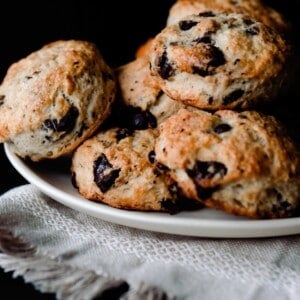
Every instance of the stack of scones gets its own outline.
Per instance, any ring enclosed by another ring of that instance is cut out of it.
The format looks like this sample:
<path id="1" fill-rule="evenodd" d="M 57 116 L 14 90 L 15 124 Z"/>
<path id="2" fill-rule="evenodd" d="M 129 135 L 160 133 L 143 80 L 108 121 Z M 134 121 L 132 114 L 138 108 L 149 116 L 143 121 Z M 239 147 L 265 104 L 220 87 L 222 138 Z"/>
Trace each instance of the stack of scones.
<path id="1" fill-rule="evenodd" d="M 69 172 L 73 185 L 84 198 L 122 209 L 145 211 L 158 211 L 171 213 L 207 207 L 254 219 L 293 217 L 299 213 L 300 201 L 300 162 L 299 147 L 284 123 L 268 111 L 287 96 L 287 92 L 295 77 L 294 48 L 290 38 L 290 24 L 280 13 L 256 0 L 177 0 L 170 9 L 165 27 L 136 50 L 135 60 L 114 69 L 107 64 L 95 44 L 87 41 L 73 40 L 56 41 L 45 46 L 10 66 L 0 88 L 0 142 L 8 143 L 19 157 L 37 162 L 71 156 Z"/>

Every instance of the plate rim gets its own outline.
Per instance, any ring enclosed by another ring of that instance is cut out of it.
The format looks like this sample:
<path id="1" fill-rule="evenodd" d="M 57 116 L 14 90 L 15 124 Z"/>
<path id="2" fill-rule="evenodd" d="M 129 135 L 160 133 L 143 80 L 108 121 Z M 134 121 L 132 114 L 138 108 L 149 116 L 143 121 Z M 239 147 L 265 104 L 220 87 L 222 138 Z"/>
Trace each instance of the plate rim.
<path id="1" fill-rule="evenodd" d="M 138 229 L 162 233 L 197 237 L 212 238 L 258 238 L 275 237 L 300 234 L 300 217 L 295 217 L 279 219 L 257 220 L 234 220 L 230 219 L 226 220 L 197 219 L 192 222 L 187 217 L 183 218 L 178 218 L 174 215 L 158 212 L 148 212 L 132 211 L 111 207 L 107 205 L 85 199 L 78 193 L 78 198 L 67 192 L 62 190 L 43 179 L 21 158 L 13 152 L 10 144 L 6 142 L 4 145 L 4 151 L 8 160 L 18 173 L 42 192 L 56 201 L 70 208 L 109 222 Z"/>

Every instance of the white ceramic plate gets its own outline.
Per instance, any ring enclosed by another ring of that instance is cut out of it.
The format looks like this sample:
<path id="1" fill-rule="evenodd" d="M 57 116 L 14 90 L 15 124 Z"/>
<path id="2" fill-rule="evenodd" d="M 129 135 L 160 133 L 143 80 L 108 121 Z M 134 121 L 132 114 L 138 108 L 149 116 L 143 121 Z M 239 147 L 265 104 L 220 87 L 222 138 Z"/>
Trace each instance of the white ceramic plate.
<path id="1" fill-rule="evenodd" d="M 15 155 L 10 148 L 8 144 L 4 144 L 4 149 L 8 159 L 15 169 L 29 182 L 38 187 L 41 191 L 55 200 L 71 208 L 101 219 L 115 223 L 140 229 L 172 234 L 203 237 L 224 238 L 242 238 L 265 237 L 291 235 L 300 233 L 300 217 L 271 220 L 250 220 L 242 217 L 238 217 L 211 209 L 202 209 L 195 211 L 182 212 L 172 215 L 165 213 L 141 212 L 130 211 L 113 208 L 103 204 L 94 202 L 84 199 L 72 185 L 68 161 L 54 161 L 50 164 L 40 163 L 32 163 L 26 162 Z"/>

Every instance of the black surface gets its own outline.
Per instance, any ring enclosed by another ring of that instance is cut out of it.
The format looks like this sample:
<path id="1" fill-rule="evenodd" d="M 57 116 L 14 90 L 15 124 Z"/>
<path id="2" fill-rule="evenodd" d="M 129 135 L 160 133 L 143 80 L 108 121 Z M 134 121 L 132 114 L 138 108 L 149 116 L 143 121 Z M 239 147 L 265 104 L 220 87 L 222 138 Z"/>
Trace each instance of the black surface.
<path id="1" fill-rule="evenodd" d="M 59 1 L 24 1 L 20 3 L 9 1 L 1 9 L 0 27 L 1 31 L 0 64 L 0 76 L 1 82 L 10 64 L 24 57 L 33 51 L 38 49 L 45 44 L 60 39 L 69 39 L 74 38 L 88 40 L 95 42 L 108 63 L 113 67 L 131 61 L 138 46 L 161 30 L 165 24 L 169 6 L 175 2 L 170 0 L 130 1 Z M 22 278 L 13 278 L 11 273 L 5 273 L 0 269 L 0 281 L 1 299 L 13 299 L 21 295 L 22 299 L 55 299 L 54 295 L 48 294 L 42 294 L 35 290 L 31 284 L 25 284 Z M 0 145 L 0 194 L 16 186 L 27 183 L 15 170 L 8 161 L 3 151 L 3 145 Z M 300 9 L 298 0 L 284 1 L 280 0 L 276 1 L 271 0 L 267 3 L 283 12 L 294 25 L 295 29 L 299 28 L 298 14 Z M 297 44 L 299 40 L 297 36 L 295 40 Z"/>

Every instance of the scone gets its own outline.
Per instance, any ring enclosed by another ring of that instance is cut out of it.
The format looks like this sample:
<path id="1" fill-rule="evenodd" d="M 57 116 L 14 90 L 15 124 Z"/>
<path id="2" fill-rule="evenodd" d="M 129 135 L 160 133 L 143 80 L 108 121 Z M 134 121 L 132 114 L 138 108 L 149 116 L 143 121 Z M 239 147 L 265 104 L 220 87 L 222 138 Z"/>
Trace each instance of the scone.
<path id="1" fill-rule="evenodd" d="M 148 39 L 142 44 L 138 47 L 135 53 L 135 58 L 138 58 L 143 57 L 148 55 L 151 48 L 151 43 L 152 45 L 153 38 L 150 38 Z"/>
<path id="2" fill-rule="evenodd" d="M 233 12 L 246 14 L 255 19 L 276 30 L 282 34 L 287 34 L 290 29 L 290 25 L 283 15 L 274 9 L 266 5 L 260 0 L 234 0 L 236 1 L 228 0 L 178 0 L 170 7 L 169 14 L 167 20 L 167 25 L 175 24 L 182 19 L 189 15 L 201 13 L 211 11 L 224 13 L 229 13 Z"/>
<path id="3" fill-rule="evenodd" d="M 185 199 L 179 196 L 179 190 L 176 184 L 158 168 L 153 163 L 153 152 L 155 137 L 155 133 L 152 129 L 140 130 L 132 132 L 124 128 L 113 128 L 101 132 L 86 141 L 76 149 L 73 155 L 71 169 L 74 186 L 78 188 L 80 194 L 88 200 L 101 202 L 113 207 L 131 210 L 150 211 L 160 211 L 174 213 L 180 210 L 184 207 L 192 207 L 192 205 L 199 208 L 194 201 Z"/>
<path id="4" fill-rule="evenodd" d="M 274 117 L 253 111 L 238 112 L 229 110 L 222 110 L 212 113 L 190 108 L 183 109 L 169 118 L 159 126 L 159 135 L 156 141 L 155 150 L 155 160 L 169 170 L 169 174 L 178 184 L 185 196 L 199 201 L 208 207 L 219 209 L 233 214 L 246 216 L 250 218 L 277 218 L 293 216 L 299 208 L 300 200 L 300 155 L 293 142 L 286 134 L 285 129 Z"/>
<path id="5" fill-rule="evenodd" d="M 227 14 L 223 13 L 204 12 L 197 15 L 191 15 L 180 21 L 163 29 L 154 39 L 150 53 L 151 72 L 160 87 L 168 96 L 185 104 L 208 110 L 225 109 L 244 109 L 253 108 L 255 105 L 268 102 L 276 97 L 288 82 L 291 68 L 290 61 L 292 54 L 292 46 L 276 32 L 262 23 L 244 16 L 243 14 L 231 13 Z"/>
<path id="6" fill-rule="evenodd" d="M 127 111 L 127 118 L 132 114 L 129 112 L 135 112 L 131 118 L 133 124 L 137 114 L 148 114 L 148 116 L 152 116 L 153 124 L 159 124 L 164 120 L 184 106 L 182 102 L 175 101 L 162 92 L 161 88 L 156 83 L 153 79 L 150 73 L 150 63 L 147 55 L 136 59 L 120 67 L 115 71 L 120 91 L 120 100 L 127 108 L 122 108 L 123 120 L 124 118 L 125 111 Z M 123 124 L 124 127 L 129 125 Z"/>
<path id="7" fill-rule="evenodd" d="M 23 158 L 28 158 L 35 162 L 45 159 L 53 159 L 70 153 L 97 129 L 110 113 L 112 103 L 115 97 L 116 89 L 116 82 L 113 71 L 107 64 L 95 45 L 87 41 L 71 40 L 60 40 L 46 45 L 17 62 L 11 65 L 0 87 L 0 142 L 7 142 L 12 144 L 16 153 Z"/>

